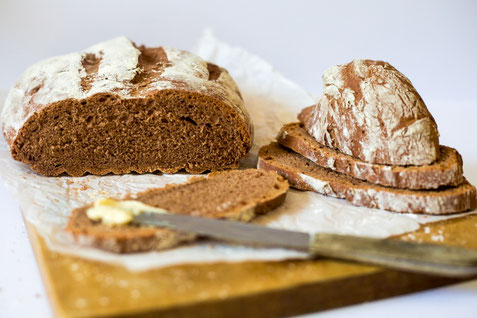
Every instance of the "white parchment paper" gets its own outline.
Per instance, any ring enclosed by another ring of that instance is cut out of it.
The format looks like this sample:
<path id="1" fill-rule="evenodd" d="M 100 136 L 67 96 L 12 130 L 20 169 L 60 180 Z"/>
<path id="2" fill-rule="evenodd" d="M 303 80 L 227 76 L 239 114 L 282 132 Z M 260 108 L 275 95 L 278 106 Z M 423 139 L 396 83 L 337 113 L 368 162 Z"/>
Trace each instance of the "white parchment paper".
<path id="1" fill-rule="evenodd" d="M 64 230 L 69 215 L 73 209 L 102 197 L 120 197 L 128 193 L 185 181 L 192 176 L 186 174 L 166 175 L 142 175 L 66 177 L 50 178 L 37 175 L 26 166 L 13 160 L 3 137 L 0 142 L 0 175 L 22 209 L 25 219 L 32 223 L 52 250 L 91 259 L 118 264 L 133 270 L 143 270 L 186 263 L 219 262 L 223 261 L 234 262 L 249 260 L 269 260 L 274 261 L 292 258 L 305 258 L 306 254 L 280 249 L 263 249 L 235 246 L 214 242 L 202 242 L 159 252 L 151 252 L 128 255 L 119 255 L 88 247 L 87 242 L 75 243 Z M 227 69 L 239 86 L 255 126 L 255 137 L 253 147 L 249 154 L 242 162 L 241 167 L 255 167 L 258 149 L 273 140 L 283 124 L 296 120 L 296 115 L 301 108 L 313 104 L 314 98 L 304 90 L 275 71 L 269 63 L 243 49 L 231 46 L 216 39 L 210 31 L 206 31 L 194 50 L 196 54 Z M 382 238 L 418 229 L 420 224 L 440 220 L 446 217 L 410 215 L 352 206 L 345 201 L 314 193 L 291 190 L 282 206 L 255 222 L 268 226 L 310 232 L 324 232 L 376 237 Z M 0 106 L 6 96 L 3 91 Z"/>

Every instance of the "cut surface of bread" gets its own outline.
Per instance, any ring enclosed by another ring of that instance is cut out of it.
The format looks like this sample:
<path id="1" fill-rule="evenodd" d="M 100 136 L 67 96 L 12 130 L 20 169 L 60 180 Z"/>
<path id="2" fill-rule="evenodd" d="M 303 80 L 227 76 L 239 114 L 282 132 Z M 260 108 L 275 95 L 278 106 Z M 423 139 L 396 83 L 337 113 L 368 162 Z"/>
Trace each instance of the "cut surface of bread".
<path id="1" fill-rule="evenodd" d="M 123 199 L 134 199 L 151 206 L 164 209 L 172 213 L 186 214 L 210 218 L 224 219 L 247 222 L 251 220 L 257 215 L 265 213 L 280 205 L 284 200 L 289 187 L 287 181 L 276 173 L 255 169 L 233 170 L 212 173 L 205 177 L 195 177 L 186 183 L 170 185 L 163 188 L 150 189 L 135 195 L 130 195 Z M 194 240 L 196 236 L 192 234 L 180 232 L 169 229 L 135 225 L 115 226 L 105 225 L 98 221 L 91 220 L 87 215 L 87 209 L 92 205 L 88 205 L 74 210 L 71 215 L 66 229 L 81 241 L 85 240 L 90 244 L 99 248 L 118 253 L 127 253 L 171 248 L 182 242 Z"/>
<path id="2" fill-rule="evenodd" d="M 2 115 L 3 132 L 14 159 L 26 163 L 37 173 L 48 176 L 68 175 L 80 176 L 88 173 L 102 175 L 110 173 L 119 174 L 132 172 L 143 173 L 158 171 L 166 173 L 174 173 L 182 169 L 191 173 L 222 170 L 237 167 L 240 159 L 245 156 L 252 144 L 253 128 L 238 88 L 225 69 L 204 60 L 188 52 L 170 48 L 137 46 L 126 38 L 118 38 L 97 45 L 83 51 L 49 59 L 38 63 L 28 69 L 17 82 L 7 97 Z"/>
<path id="3" fill-rule="evenodd" d="M 268 171 L 275 171 L 288 180 L 291 186 L 297 189 L 312 191 L 339 198 L 343 198 L 355 205 L 400 212 L 434 214 L 448 214 L 467 211 L 475 208 L 477 204 L 476 188 L 464 179 L 463 183 L 456 187 L 445 187 L 434 190 L 412 190 L 386 187 L 359 180 L 322 167 L 300 155 L 275 143 L 272 143 L 261 148 L 259 152 L 258 167 Z"/>
<path id="4" fill-rule="evenodd" d="M 395 166 L 376 164 L 363 161 L 355 157 L 350 156 L 320 144 L 309 134 L 301 123 L 291 123 L 284 126 L 280 131 L 277 137 L 277 141 L 284 146 L 312 161 L 318 165 L 355 178 L 390 187 L 414 189 L 436 189 L 442 186 L 455 186 L 460 185 L 463 181 L 462 159 L 459 153 L 455 149 L 444 146 L 440 146 L 440 154 L 438 160 L 429 165 L 419 166 Z"/>

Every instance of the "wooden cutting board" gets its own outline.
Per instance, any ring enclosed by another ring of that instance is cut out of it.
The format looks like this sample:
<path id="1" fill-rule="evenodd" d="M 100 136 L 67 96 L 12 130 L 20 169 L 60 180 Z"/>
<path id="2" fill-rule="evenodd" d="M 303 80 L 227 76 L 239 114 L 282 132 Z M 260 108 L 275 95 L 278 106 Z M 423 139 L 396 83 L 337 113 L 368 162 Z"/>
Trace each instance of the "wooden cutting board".
<path id="1" fill-rule="evenodd" d="M 408 293 L 459 282 L 463 280 L 399 272 L 376 267 L 324 259 L 272 262 L 221 263 L 198 265 L 182 265 L 136 273 L 130 272 L 122 267 L 82 259 L 50 251 L 32 225 L 27 224 L 29 234 L 54 313 L 59 317 L 149 316 L 174 317 L 267 317 L 286 316 L 327 309 Z M 471 215 L 445 221 L 424 225 L 417 231 L 396 237 L 404 240 L 464 246 L 477 249 L 477 215 Z"/>

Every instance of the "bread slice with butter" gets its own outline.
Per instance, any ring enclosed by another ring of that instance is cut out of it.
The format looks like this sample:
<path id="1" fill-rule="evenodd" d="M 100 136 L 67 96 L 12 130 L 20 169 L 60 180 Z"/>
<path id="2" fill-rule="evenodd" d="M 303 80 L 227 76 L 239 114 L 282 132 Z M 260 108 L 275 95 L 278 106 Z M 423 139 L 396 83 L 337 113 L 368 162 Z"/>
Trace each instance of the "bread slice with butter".
<path id="1" fill-rule="evenodd" d="M 287 181 L 276 173 L 253 169 L 233 170 L 212 173 L 205 177 L 196 177 L 183 184 L 169 185 L 163 188 L 154 188 L 134 195 L 130 195 L 123 199 L 138 212 L 146 205 L 172 213 L 186 214 L 210 218 L 233 220 L 247 222 L 252 220 L 256 216 L 267 212 L 279 206 L 284 200 L 289 187 Z M 105 212 L 91 213 L 96 205 L 91 204 L 74 210 L 70 217 L 67 229 L 78 241 L 85 242 L 99 248 L 118 253 L 129 253 L 171 248 L 185 242 L 194 240 L 196 236 L 192 234 L 180 232 L 170 229 L 127 224 L 128 216 L 125 220 L 121 214 L 119 219 L 109 218 L 110 222 L 104 222 Z M 99 206 L 106 207 L 109 203 L 103 201 Z M 133 204 L 130 200 L 135 200 L 137 204 Z"/>

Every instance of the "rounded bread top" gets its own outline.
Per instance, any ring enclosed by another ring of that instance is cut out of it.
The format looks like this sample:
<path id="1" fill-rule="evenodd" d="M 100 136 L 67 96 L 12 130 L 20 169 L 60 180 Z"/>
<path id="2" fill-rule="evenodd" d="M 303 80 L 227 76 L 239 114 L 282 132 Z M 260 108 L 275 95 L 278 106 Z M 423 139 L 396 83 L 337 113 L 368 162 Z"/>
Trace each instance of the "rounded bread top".
<path id="1" fill-rule="evenodd" d="M 200 93 L 217 98 L 228 104 L 249 124 L 249 128 L 252 133 L 249 115 L 243 105 L 243 101 L 238 88 L 226 70 L 206 61 L 189 52 L 167 47 L 148 48 L 143 46 L 138 47 L 124 36 L 94 45 L 85 50 L 40 61 L 27 69 L 13 86 L 6 98 L 2 114 L 3 132 L 8 144 L 12 143 L 21 128 L 32 115 L 39 112 L 49 105 L 63 100 L 72 99 L 82 100 L 99 93 L 107 93 L 114 94 L 124 99 L 143 98 L 160 90 L 177 89 Z"/>
<path id="2" fill-rule="evenodd" d="M 437 125 L 422 99 L 408 78 L 401 73 L 388 63 L 382 61 L 364 60 L 357 59 L 347 64 L 331 67 L 323 73 L 324 93 L 320 100 L 313 108 L 311 112 L 303 112 L 299 117 L 309 132 L 318 142 L 332 148 L 336 149 L 345 154 L 357 157 L 367 162 L 394 165 L 423 165 L 432 163 L 437 159 L 439 152 L 439 145 Z"/>

